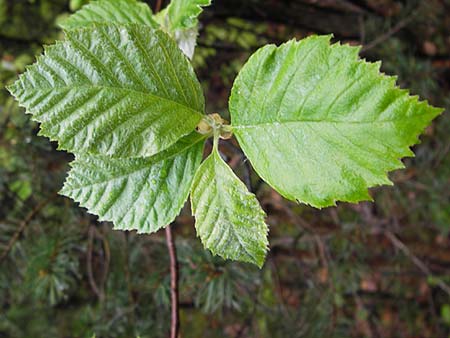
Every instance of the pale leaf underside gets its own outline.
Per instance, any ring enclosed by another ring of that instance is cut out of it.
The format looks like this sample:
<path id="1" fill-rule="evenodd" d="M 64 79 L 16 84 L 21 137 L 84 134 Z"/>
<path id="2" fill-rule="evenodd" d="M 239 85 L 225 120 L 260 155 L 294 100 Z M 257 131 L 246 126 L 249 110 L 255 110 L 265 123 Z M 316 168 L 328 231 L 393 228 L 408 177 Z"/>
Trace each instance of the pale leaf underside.
<path id="1" fill-rule="evenodd" d="M 202 164 L 195 175 L 191 194 L 191 200 L 192 208 L 196 221 L 195 225 L 197 233 L 205 247 L 215 254 L 219 255 L 224 258 L 253 263 L 259 266 L 263 264 L 268 245 L 267 236 L 268 228 L 264 221 L 264 212 L 261 208 L 255 196 L 249 192 L 244 184 L 239 180 L 228 166 L 220 157 L 216 149 Z"/>
<path id="2" fill-rule="evenodd" d="M 380 63 L 368 63 L 358 59 L 359 48 L 336 44 L 329 46 L 330 36 L 314 36 L 298 42 L 291 41 L 279 47 L 272 45 L 264 47 L 255 53 L 241 71 L 233 87 L 230 103 L 230 109 L 235 133 L 243 150 L 261 177 L 285 197 L 319 207 L 334 205 L 337 200 L 352 202 L 370 199 L 367 188 L 378 185 L 391 184 L 386 174 L 392 170 L 403 167 L 400 158 L 413 155 L 409 147 L 418 142 L 418 136 L 434 117 L 443 110 L 428 105 L 395 86 L 395 78 L 379 74 Z"/>
<path id="3" fill-rule="evenodd" d="M 59 142 L 60 149 L 121 157 L 151 156 L 167 148 L 180 138 L 194 130 L 204 111 L 204 100 L 201 87 L 189 62 L 169 36 L 161 31 L 138 25 L 121 26 L 111 25 L 93 25 L 88 28 L 67 32 L 67 40 L 47 48 L 45 54 L 19 78 L 17 82 L 9 88 L 11 92 L 41 126 L 41 134 Z"/>

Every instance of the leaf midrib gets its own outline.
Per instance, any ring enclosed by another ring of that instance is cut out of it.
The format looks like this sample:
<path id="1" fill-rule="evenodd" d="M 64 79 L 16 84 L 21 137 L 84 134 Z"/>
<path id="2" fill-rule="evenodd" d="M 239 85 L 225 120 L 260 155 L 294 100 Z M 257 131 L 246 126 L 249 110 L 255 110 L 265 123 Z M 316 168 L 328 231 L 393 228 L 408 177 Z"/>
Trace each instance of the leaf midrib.
<path id="1" fill-rule="evenodd" d="M 31 90 L 27 90 L 27 94 L 33 94 L 28 96 L 33 96 L 37 93 L 41 93 L 41 95 L 44 91 L 48 91 L 44 94 L 51 93 L 52 91 L 61 90 L 86 89 L 101 89 L 121 91 L 125 91 L 136 94 L 144 97 L 148 96 L 165 101 L 169 102 L 182 107 L 202 117 L 204 114 L 198 110 L 192 108 L 184 104 L 168 98 L 150 93 L 128 88 L 117 87 L 101 85 L 92 85 L 94 86 L 86 85 L 68 85 L 66 86 L 59 86 L 55 88 L 54 87 L 44 88 L 41 87 L 37 89 Z"/>
<path id="2" fill-rule="evenodd" d="M 234 235 L 243 251 L 247 254 L 247 256 L 255 262 L 259 262 L 258 261 L 251 252 L 248 251 L 246 247 L 242 242 L 234 223 L 232 221 L 227 223 L 229 223 L 231 227 L 233 235 Z M 218 173 L 217 166 L 224 166 L 223 170 L 224 169 L 230 171 L 232 176 L 236 175 L 229 167 L 221 158 L 216 150 L 214 153 L 215 158 L 214 159 L 214 172 Z M 219 189 L 222 189 L 228 185 L 223 181 L 223 177 L 220 175 L 216 175 L 217 179 L 222 184 L 218 184 Z M 227 201 L 227 205 L 232 205 L 232 201 L 229 200 L 227 193 L 222 193 L 222 195 Z M 225 214 L 229 214 L 228 210 L 224 209 Z M 229 216 L 224 219 L 230 219 Z"/>
<path id="3" fill-rule="evenodd" d="M 237 125 L 233 125 L 233 129 L 244 129 L 261 127 L 266 126 L 274 126 L 285 124 L 291 124 L 314 123 L 337 124 L 357 124 L 355 125 L 362 124 L 375 124 L 380 123 L 378 124 L 388 123 L 399 122 L 407 119 L 403 116 L 402 118 L 389 120 L 355 121 L 350 121 L 328 120 L 298 120 L 278 121 L 266 122 L 250 124 Z M 411 118 L 424 117 L 428 114 L 419 114 L 421 115 L 409 116 L 407 118 Z"/>

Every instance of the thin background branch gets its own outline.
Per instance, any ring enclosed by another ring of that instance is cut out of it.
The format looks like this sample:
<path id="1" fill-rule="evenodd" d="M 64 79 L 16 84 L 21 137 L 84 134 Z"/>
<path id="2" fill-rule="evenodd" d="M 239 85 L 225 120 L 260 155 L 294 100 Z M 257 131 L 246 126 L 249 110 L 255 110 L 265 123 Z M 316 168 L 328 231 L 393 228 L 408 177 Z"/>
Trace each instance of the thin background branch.
<path id="1" fill-rule="evenodd" d="M 18 228 L 11 238 L 7 245 L 5 250 L 3 252 L 0 257 L 0 263 L 6 258 L 16 242 L 17 242 L 21 235 L 25 230 L 27 226 L 42 209 L 51 201 L 56 197 L 56 193 L 37 205 L 25 218 L 20 224 Z"/>
<path id="2" fill-rule="evenodd" d="M 170 224 L 165 228 L 167 247 L 169 252 L 170 260 L 170 275 L 171 307 L 171 325 L 170 338 L 177 338 L 179 330 L 179 305 L 178 282 L 178 263 L 176 255 L 176 249 L 172 232 Z"/>

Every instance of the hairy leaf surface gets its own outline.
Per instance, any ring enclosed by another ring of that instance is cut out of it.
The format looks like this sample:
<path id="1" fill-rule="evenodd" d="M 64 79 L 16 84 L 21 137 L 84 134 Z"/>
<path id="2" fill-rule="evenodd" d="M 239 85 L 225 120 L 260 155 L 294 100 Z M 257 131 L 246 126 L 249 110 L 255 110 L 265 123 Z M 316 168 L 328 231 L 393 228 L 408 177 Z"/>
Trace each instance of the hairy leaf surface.
<path id="1" fill-rule="evenodd" d="M 189 62 L 169 36 L 161 31 L 138 25 L 121 26 L 111 25 L 95 25 L 85 29 L 67 32 L 67 40 L 47 48 L 44 55 L 20 77 L 18 81 L 9 88 L 11 92 L 41 126 L 41 134 L 59 142 L 60 148 L 74 152 L 84 152 L 121 157 L 151 156 L 167 148 L 183 136 L 193 131 L 203 115 L 204 101 L 201 87 Z"/>
<path id="2" fill-rule="evenodd" d="M 151 157 L 145 158 L 112 159 L 108 157 L 96 156 L 77 155 L 75 160 L 71 164 L 72 168 L 61 192 L 64 195 L 73 199 L 83 207 L 87 208 L 89 212 L 99 216 L 100 220 L 113 221 L 115 229 L 128 230 L 136 230 L 140 233 L 147 233 L 154 232 L 172 222 L 179 213 L 188 196 L 192 181 L 201 161 L 204 136 L 194 133 L 183 138 L 167 150 Z"/>
<path id="3" fill-rule="evenodd" d="M 204 161 L 198 170 L 192 186 L 191 199 L 192 208 L 196 221 L 195 225 L 197 233 L 205 247 L 223 258 L 253 263 L 261 267 L 264 261 L 268 244 L 267 236 L 268 228 L 264 221 L 265 214 L 254 195 L 249 192 L 244 184 L 238 179 L 230 168 L 221 158 L 218 152 L 215 148 L 212 154 Z"/>
<path id="4" fill-rule="evenodd" d="M 291 41 L 279 47 L 271 45 L 262 48 L 254 54 L 240 72 L 233 87 L 230 102 L 230 109 L 235 133 L 245 153 L 261 177 L 285 197 L 319 207 L 332 206 L 337 200 L 352 202 L 370 199 L 366 188 L 391 183 L 385 173 L 403 166 L 400 158 L 413 155 L 409 147 L 418 142 L 418 136 L 434 117 L 443 110 L 428 105 L 395 86 L 396 78 L 383 75 L 379 72 L 380 63 L 369 63 L 358 59 L 359 48 L 336 44 L 330 46 L 330 36 L 313 36 L 299 42 Z"/>
<path id="5" fill-rule="evenodd" d="M 158 24 L 153 20 L 151 8 L 147 4 L 134 0 L 98 0 L 96 1 L 92 1 L 87 5 L 83 6 L 81 10 L 72 15 L 61 24 L 61 27 L 66 30 L 70 30 L 85 27 L 94 23 L 105 23 L 128 24 L 132 23 L 150 26 L 154 28 L 158 28 Z"/>

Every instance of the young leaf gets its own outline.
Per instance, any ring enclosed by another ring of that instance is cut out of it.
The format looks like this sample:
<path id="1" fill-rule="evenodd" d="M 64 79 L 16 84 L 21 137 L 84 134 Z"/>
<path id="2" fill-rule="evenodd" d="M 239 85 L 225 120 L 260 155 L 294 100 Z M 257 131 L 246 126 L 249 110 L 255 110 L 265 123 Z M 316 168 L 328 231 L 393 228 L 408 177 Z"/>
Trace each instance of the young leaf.
<path id="1" fill-rule="evenodd" d="M 99 216 L 100 220 L 113 221 L 115 229 L 128 230 L 136 230 L 140 233 L 147 233 L 154 232 L 172 222 L 178 214 L 188 196 L 194 175 L 199 166 L 202 157 L 204 136 L 195 132 L 183 138 L 167 150 L 148 158 L 115 159 L 99 156 L 77 155 L 61 193 L 79 202 L 81 206 L 87 208 L 89 212 Z"/>
<path id="2" fill-rule="evenodd" d="M 182 29 L 183 30 L 193 28 L 198 25 L 198 17 L 203 10 L 202 7 L 211 5 L 211 0 L 172 0 L 167 9 L 167 16 L 169 23 L 171 31 Z"/>
<path id="3" fill-rule="evenodd" d="M 264 261 L 268 244 L 267 236 L 268 228 L 264 221 L 264 212 L 261 208 L 255 196 L 248 191 L 245 186 L 221 158 L 218 152 L 215 148 L 212 154 L 204 161 L 196 173 L 192 187 L 191 196 L 192 209 L 196 220 L 195 226 L 198 234 L 204 246 L 208 249 L 224 258 L 253 263 L 261 267 Z"/>
<path id="4" fill-rule="evenodd" d="M 164 21 L 169 19 L 166 17 L 167 9 L 159 13 L 153 17 L 151 10 L 146 4 L 133 0 L 97 0 L 82 8 L 82 9 L 71 16 L 60 25 L 63 29 L 68 30 L 77 29 L 81 27 L 86 27 L 93 24 L 99 23 L 132 24 L 130 23 L 149 26 L 155 28 L 160 28 L 160 24 L 164 27 Z M 168 31 L 175 40 L 179 47 L 188 58 L 192 60 L 196 43 L 198 32 L 197 26 L 187 29 L 178 29 L 172 32 L 168 28 Z"/>
<path id="5" fill-rule="evenodd" d="M 152 12 L 148 5 L 135 0 L 96 0 L 98 1 L 93 1 L 72 15 L 59 26 L 66 30 L 70 30 L 85 27 L 94 23 L 105 23 L 128 24 L 132 23 L 150 26 L 154 28 L 158 28 L 158 24 L 152 19 Z"/>
<path id="6" fill-rule="evenodd" d="M 198 30 L 198 17 L 202 11 L 202 6 L 208 6 L 211 4 L 211 0 L 172 0 L 168 7 L 155 15 L 155 20 L 166 30 L 171 34 L 184 54 L 190 59 L 192 59 L 196 45 Z"/>
<path id="7" fill-rule="evenodd" d="M 235 133 L 243 150 L 261 177 L 285 197 L 319 207 L 334 205 L 337 200 L 352 202 L 370 199 L 367 188 L 378 185 L 391 183 L 387 177 L 386 172 L 403 167 L 400 158 L 413 155 L 409 147 L 418 142 L 418 136 L 434 117 L 443 110 L 431 106 L 395 86 L 395 78 L 383 75 L 379 71 L 380 63 L 369 63 L 358 59 L 359 48 L 336 44 L 329 46 L 330 36 L 313 36 L 299 42 L 291 41 L 279 47 L 272 45 L 264 47 L 255 53 L 241 71 L 234 84 L 230 100 L 230 109 Z"/>
<path id="8" fill-rule="evenodd" d="M 42 127 L 41 134 L 59 142 L 60 148 L 74 152 L 84 152 L 121 157 L 151 156 L 167 148 L 183 136 L 193 131 L 203 115 L 204 101 L 201 87 L 189 62 L 167 34 L 147 27 L 134 25 L 121 26 L 109 25 L 92 25 L 85 29 L 67 32 L 67 40 L 47 48 L 45 54 L 8 89 Z"/>

